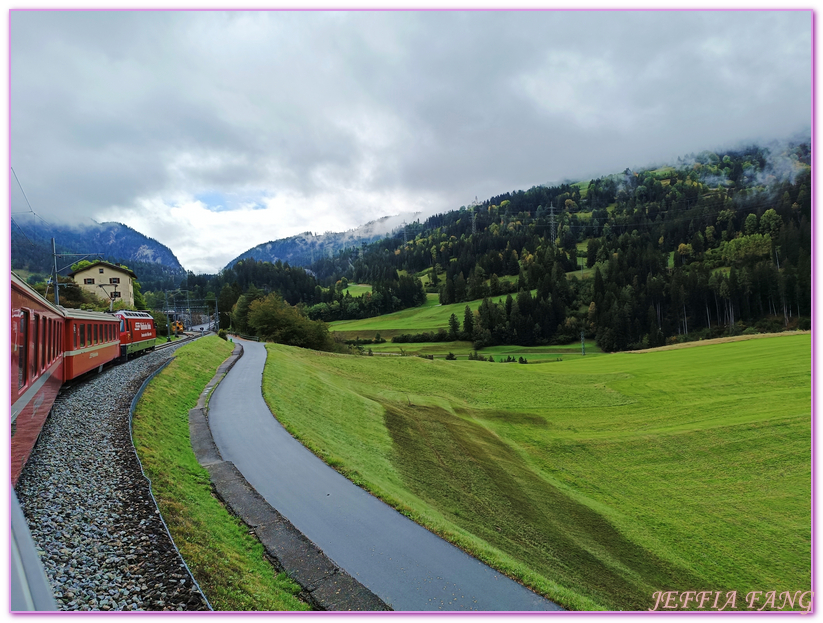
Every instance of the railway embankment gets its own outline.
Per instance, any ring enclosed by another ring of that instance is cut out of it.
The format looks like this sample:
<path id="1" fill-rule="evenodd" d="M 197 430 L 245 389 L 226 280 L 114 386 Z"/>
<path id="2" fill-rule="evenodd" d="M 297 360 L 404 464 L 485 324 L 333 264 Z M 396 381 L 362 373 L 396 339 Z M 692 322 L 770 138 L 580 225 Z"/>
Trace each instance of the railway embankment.
<path id="1" fill-rule="evenodd" d="M 145 379 L 174 354 L 176 348 L 169 348 L 109 369 L 83 383 L 70 387 L 60 396 L 15 489 L 60 610 L 209 610 L 206 602 L 193 581 L 164 526 L 139 465 L 129 435 L 129 404 Z"/>

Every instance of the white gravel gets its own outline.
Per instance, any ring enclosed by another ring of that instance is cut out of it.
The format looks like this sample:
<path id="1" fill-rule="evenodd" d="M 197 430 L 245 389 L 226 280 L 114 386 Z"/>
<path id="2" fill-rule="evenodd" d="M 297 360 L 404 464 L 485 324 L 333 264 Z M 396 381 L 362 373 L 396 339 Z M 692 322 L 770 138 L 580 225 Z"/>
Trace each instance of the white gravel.
<path id="1" fill-rule="evenodd" d="M 59 398 L 22 473 L 16 491 L 60 610 L 205 610 L 209 609 L 166 533 L 138 464 L 129 435 L 129 404 L 145 378 L 173 354 L 175 347 L 141 356 L 125 364 L 117 365 L 65 391 Z"/>

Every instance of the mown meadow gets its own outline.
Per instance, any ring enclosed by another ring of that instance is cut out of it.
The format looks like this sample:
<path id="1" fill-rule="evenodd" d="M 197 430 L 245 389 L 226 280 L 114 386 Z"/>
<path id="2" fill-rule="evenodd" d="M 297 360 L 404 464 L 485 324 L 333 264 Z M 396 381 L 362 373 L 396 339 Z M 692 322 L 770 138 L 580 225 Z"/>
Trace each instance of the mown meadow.
<path id="1" fill-rule="evenodd" d="M 401 511 L 481 559 L 570 609 L 636 610 L 653 607 L 655 590 L 797 591 L 810 589 L 811 548 L 810 519 L 811 422 L 810 335 L 804 334 L 643 353 L 625 353 L 531 365 L 338 355 L 269 344 L 263 394 L 278 419 L 298 438 L 331 465 Z"/>

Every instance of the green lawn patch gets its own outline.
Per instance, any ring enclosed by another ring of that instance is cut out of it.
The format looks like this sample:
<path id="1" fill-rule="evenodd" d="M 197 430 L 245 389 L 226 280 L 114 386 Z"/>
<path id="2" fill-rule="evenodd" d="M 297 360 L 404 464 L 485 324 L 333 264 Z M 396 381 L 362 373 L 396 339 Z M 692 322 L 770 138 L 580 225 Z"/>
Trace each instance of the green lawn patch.
<path id="1" fill-rule="evenodd" d="M 373 337 L 375 332 L 380 332 L 383 337 L 406 333 L 414 333 L 436 331 L 440 328 L 447 329 L 450 315 L 454 313 L 462 324 L 465 309 L 467 305 L 474 311 L 480 307 L 482 300 L 477 300 L 447 305 L 439 305 L 439 294 L 427 293 L 427 302 L 418 307 L 407 308 L 401 311 L 365 319 L 336 321 L 329 323 L 329 331 L 338 332 L 347 339 L 354 339 L 354 337 Z M 505 296 L 490 297 L 494 302 L 505 301 Z M 530 294 L 535 295 L 536 290 L 532 290 Z"/>
<path id="2" fill-rule="evenodd" d="M 367 293 L 372 293 L 372 286 L 367 284 L 351 284 L 343 291 L 350 294 L 354 299 Z"/>
<path id="3" fill-rule="evenodd" d="M 167 336 L 163 336 L 161 337 L 157 337 L 155 340 L 155 346 L 159 346 L 168 343 Z M 180 337 L 172 334 L 171 339 L 172 342 L 177 340 L 181 338 Z"/>
<path id="4" fill-rule="evenodd" d="M 300 588 L 284 574 L 277 574 L 264 556 L 263 547 L 241 520 L 230 514 L 212 494 L 209 473 L 198 464 L 190 443 L 187 412 L 195 407 L 199 396 L 220 365 L 231 353 L 233 345 L 212 334 L 179 349 L 174 359 L 148 386 L 137 406 L 133 424 L 135 445 L 146 473 L 152 481 L 152 491 L 177 546 L 215 610 L 241 611 L 308 610 L 308 606 L 294 597 Z"/>
<path id="5" fill-rule="evenodd" d="M 581 199 L 585 199 L 587 195 L 587 192 L 590 181 L 582 181 L 575 183 L 571 185 L 579 189 Z"/>
<path id="6" fill-rule="evenodd" d="M 270 345 L 264 380 L 264 397 L 282 423 L 324 460 L 404 513 L 502 571 L 571 609 L 645 609 L 653 606 L 652 593 L 661 590 L 736 590 L 743 596 L 751 590 L 810 590 L 811 549 L 810 520 L 810 335 L 791 335 L 667 351 L 576 357 L 541 365 L 504 365 L 470 361 L 423 360 L 417 357 L 355 357 Z"/>

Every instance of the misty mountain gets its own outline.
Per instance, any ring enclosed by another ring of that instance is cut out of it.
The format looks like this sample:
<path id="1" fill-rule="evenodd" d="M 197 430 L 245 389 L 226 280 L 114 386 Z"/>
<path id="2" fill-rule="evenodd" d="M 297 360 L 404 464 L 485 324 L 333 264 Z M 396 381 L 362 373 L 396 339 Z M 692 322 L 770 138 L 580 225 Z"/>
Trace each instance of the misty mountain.
<path id="1" fill-rule="evenodd" d="M 57 253 L 80 255 L 57 258 L 61 275 L 70 272 L 69 265 L 82 259 L 82 254 L 90 254 L 89 260 L 100 259 L 129 266 L 138 276 L 144 291 L 175 287 L 185 275 L 185 271 L 172 251 L 161 243 L 123 224 L 111 222 L 105 223 L 88 222 L 71 226 L 46 223 L 41 220 L 25 222 L 17 217 L 11 227 L 11 264 L 13 270 L 24 269 L 34 273 L 47 274 L 52 271 L 53 265 L 51 238 L 55 239 Z"/>
<path id="2" fill-rule="evenodd" d="M 272 262 L 280 261 L 295 266 L 307 267 L 323 256 L 334 256 L 341 250 L 354 246 L 371 243 L 381 239 L 403 227 L 404 222 L 412 223 L 421 213 L 412 213 L 383 217 L 354 229 L 343 232 L 329 232 L 319 235 L 309 232 L 286 238 L 272 241 L 255 246 L 229 262 L 225 268 L 232 268 L 239 260 L 250 259 Z"/>

